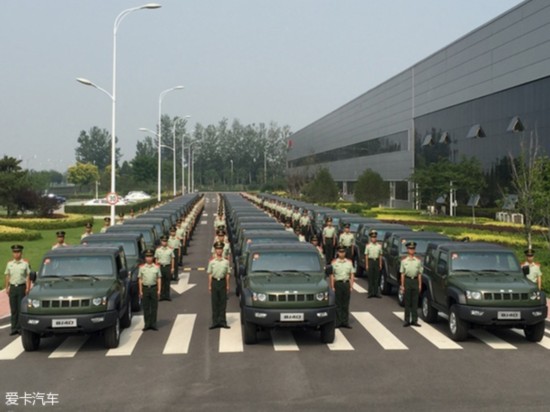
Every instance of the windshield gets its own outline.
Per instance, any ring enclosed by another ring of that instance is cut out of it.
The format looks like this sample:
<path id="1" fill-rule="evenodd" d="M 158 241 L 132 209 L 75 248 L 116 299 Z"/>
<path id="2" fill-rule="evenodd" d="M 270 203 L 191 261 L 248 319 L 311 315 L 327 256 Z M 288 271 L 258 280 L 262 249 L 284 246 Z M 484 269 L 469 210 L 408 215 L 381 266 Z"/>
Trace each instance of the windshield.
<path id="1" fill-rule="evenodd" d="M 271 237 L 265 238 L 256 238 L 248 239 L 244 244 L 244 252 L 247 252 L 251 244 L 258 245 L 258 244 L 277 243 L 281 243 L 281 241 L 287 242 L 291 242 L 294 241 L 298 242 L 298 238 L 296 237 L 292 237 L 288 236 L 290 237 L 278 238 Z"/>
<path id="2" fill-rule="evenodd" d="M 316 252 L 271 252 L 255 253 L 252 258 L 251 272 L 262 271 L 284 271 L 288 270 L 297 271 L 311 271 L 318 272 L 322 270 L 320 265 L 319 254 Z"/>
<path id="3" fill-rule="evenodd" d="M 456 271 L 464 270 L 469 271 L 503 271 L 507 272 L 520 270 L 518 262 L 513 253 L 509 252 L 453 252 L 451 255 L 451 270 Z"/>
<path id="4" fill-rule="evenodd" d="M 57 256 L 55 257 L 47 257 L 43 261 L 39 277 L 56 276 L 67 277 L 73 275 L 77 275 L 81 274 L 95 276 L 113 276 L 113 268 L 111 256 Z"/>
<path id="5" fill-rule="evenodd" d="M 405 245 L 408 241 L 413 240 L 416 242 L 416 248 L 415 252 L 418 254 L 425 254 L 427 249 L 428 243 L 429 243 L 435 240 L 433 239 L 402 239 L 401 242 L 400 252 L 401 254 L 405 254 L 407 253 L 407 249 Z"/>

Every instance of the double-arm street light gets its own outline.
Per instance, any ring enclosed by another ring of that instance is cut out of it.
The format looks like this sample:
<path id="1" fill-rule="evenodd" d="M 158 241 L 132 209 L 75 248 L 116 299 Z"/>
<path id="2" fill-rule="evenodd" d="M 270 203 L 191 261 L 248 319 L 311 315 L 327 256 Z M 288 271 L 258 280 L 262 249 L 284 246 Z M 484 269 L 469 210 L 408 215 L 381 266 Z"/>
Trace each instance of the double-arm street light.
<path id="1" fill-rule="evenodd" d="M 179 121 L 185 121 L 191 117 L 190 115 L 187 115 L 182 118 L 176 118 L 174 122 L 173 129 L 173 194 L 175 198 L 177 193 L 176 188 L 176 126 Z M 181 177 L 182 183 L 181 192 L 183 196 L 185 193 L 184 167 L 184 145 L 185 135 L 183 135 L 181 142 L 182 147 L 181 152 Z"/>
<path id="2" fill-rule="evenodd" d="M 130 13 L 136 11 L 146 9 L 156 9 L 161 7 L 161 5 L 156 3 L 147 3 L 147 4 L 123 10 L 115 19 L 113 29 L 113 59 L 112 82 L 112 94 L 87 79 L 81 78 L 77 78 L 77 81 L 85 85 L 92 86 L 106 94 L 112 100 L 112 113 L 111 136 L 111 194 L 116 194 L 116 188 L 115 180 L 116 172 L 116 57 L 117 43 L 116 41 L 118 28 L 123 19 Z M 111 204 L 110 214 L 112 226 L 115 222 L 115 204 Z"/>
<path id="3" fill-rule="evenodd" d="M 162 133 L 162 126 L 161 122 L 162 108 L 162 101 L 165 95 L 171 92 L 176 90 L 180 90 L 185 87 L 180 85 L 165 90 L 160 93 L 159 98 L 158 126 L 158 137 L 159 141 L 158 150 L 158 191 L 157 195 L 159 203 L 161 200 L 161 155 Z"/>

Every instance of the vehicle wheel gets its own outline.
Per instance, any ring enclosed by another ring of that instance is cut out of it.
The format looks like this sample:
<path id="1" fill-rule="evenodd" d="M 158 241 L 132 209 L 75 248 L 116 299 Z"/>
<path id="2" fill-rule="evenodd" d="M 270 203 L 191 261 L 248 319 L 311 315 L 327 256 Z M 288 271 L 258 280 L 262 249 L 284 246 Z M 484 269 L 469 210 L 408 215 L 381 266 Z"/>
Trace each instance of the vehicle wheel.
<path id="1" fill-rule="evenodd" d="M 117 348 L 119 344 L 120 340 L 120 321 L 118 316 L 114 325 L 105 329 L 104 334 L 104 346 L 107 348 Z"/>
<path id="2" fill-rule="evenodd" d="M 245 320 L 243 320 L 243 325 L 242 329 L 243 333 L 243 337 L 244 343 L 248 345 L 251 344 L 256 344 L 257 342 L 257 334 L 256 325 Z"/>
<path id="3" fill-rule="evenodd" d="M 397 292 L 398 302 L 399 306 L 404 307 L 404 293 L 402 289 L 400 288 L 398 288 L 398 294 Z"/>
<path id="4" fill-rule="evenodd" d="M 321 342 L 324 343 L 333 343 L 335 338 L 335 323 L 336 322 L 332 321 L 321 326 L 320 333 Z"/>
<path id="5" fill-rule="evenodd" d="M 21 330 L 22 339 L 22 343 L 24 350 L 28 352 L 32 351 L 36 351 L 39 347 L 40 341 L 40 335 L 31 331 L 23 329 L 24 330 Z"/>
<path id="6" fill-rule="evenodd" d="M 132 310 L 131 303 L 128 303 L 124 314 L 121 319 L 120 326 L 123 328 L 127 328 L 131 325 L 132 315 Z"/>
<path id="7" fill-rule="evenodd" d="M 432 306 L 428 291 L 423 291 L 421 299 L 421 315 L 423 320 L 428 323 L 433 323 L 437 321 L 438 311 Z"/>
<path id="8" fill-rule="evenodd" d="M 141 310 L 141 303 L 139 297 L 139 296 L 137 289 L 135 294 L 131 296 L 131 309 L 133 312 L 137 312 Z"/>
<path id="9" fill-rule="evenodd" d="M 380 278 L 380 285 L 381 293 L 385 295 L 387 295 L 391 294 L 392 290 L 392 286 L 387 280 L 387 275 L 385 271 L 382 271 Z"/>
<path id="10" fill-rule="evenodd" d="M 457 309 L 455 305 L 453 305 L 450 310 L 448 322 L 449 322 L 449 327 L 451 338 L 455 341 L 464 341 L 468 337 L 469 323 L 459 318 Z"/>
<path id="11" fill-rule="evenodd" d="M 545 330 L 545 321 L 543 321 L 533 325 L 525 326 L 524 330 L 526 339 L 529 341 L 534 342 L 540 342 L 544 336 Z"/>

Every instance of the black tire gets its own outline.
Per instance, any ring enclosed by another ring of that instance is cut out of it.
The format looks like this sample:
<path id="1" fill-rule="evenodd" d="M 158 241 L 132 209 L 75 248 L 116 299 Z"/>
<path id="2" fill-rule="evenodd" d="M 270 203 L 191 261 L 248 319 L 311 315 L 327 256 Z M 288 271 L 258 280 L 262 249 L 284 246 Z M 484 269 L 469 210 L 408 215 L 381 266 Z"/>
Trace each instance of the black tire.
<path id="1" fill-rule="evenodd" d="M 141 309 L 141 303 L 139 297 L 138 291 L 136 289 L 135 295 L 134 293 L 131 297 L 131 310 L 134 312 L 139 312 Z"/>
<path id="2" fill-rule="evenodd" d="M 545 321 L 543 321 L 533 325 L 529 325 L 524 327 L 524 331 L 526 339 L 531 342 L 540 342 L 544 336 L 545 332 Z"/>
<path id="3" fill-rule="evenodd" d="M 324 343 L 333 343 L 335 338 L 335 323 L 336 322 L 332 321 L 321 326 L 320 330 L 320 334 L 321 342 Z"/>
<path id="4" fill-rule="evenodd" d="M 245 320 L 243 320 L 243 324 L 242 328 L 243 334 L 243 339 L 244 343 L 248 345 L 257 343 L 257 330 L 256 325 Z"/>
<path id="5" fill-rule="evenodd" d="M 382 270 L 380 276 L 380 285 L 381 293 L 384 295 L 390 295 L 392 291 L 392 286 L 387 280 L 387 275 L 385 270 Z"/>
<path id="6" fill-rule="evenodd" d="M 31 331 L 23 329 L 24 330 L 21 330 L 22 339 L 22 343 L 24 350 L 28 352 L 35 351 L 39 348 L 40 342 L 40 335 Z"/>
<path id="7" fill-rule="evenodd" d="M 428 323 L 436 323 L 438 315 L 438 310 L 433 307 L 432 304 L 431 299 L 427 290 L 425 290 L 421 296 L 421 316 L 424 321 Z"/>
<path id="8" fill-rule="evenodd" d="M 120 338 L 120 321 L 118 317 L 117 318 L 115 324 L 105 329 L 104 334 L 104 346 L 109 349 L 113 348 L 117 348 L 119 346 Z"/>
<path id="9" fill-rule="evenodd" d="M 126 310 L 125 310 L 120 322 L 121 329 L 122 328 L 127 328 L 131 325 L 132 315 L 132 306 L 130 302 L 126 305 Z"/>
<path id="10" fill-rule="evenodd" d="M 457 309 L 455 305 L 452 305 L 449 314 L 449 329 L 451 337 L 454 341 L 463 341 L 467 339 L 468 335 L 468 331 L 470 327 L 469 323 L 459 318 Z"/>

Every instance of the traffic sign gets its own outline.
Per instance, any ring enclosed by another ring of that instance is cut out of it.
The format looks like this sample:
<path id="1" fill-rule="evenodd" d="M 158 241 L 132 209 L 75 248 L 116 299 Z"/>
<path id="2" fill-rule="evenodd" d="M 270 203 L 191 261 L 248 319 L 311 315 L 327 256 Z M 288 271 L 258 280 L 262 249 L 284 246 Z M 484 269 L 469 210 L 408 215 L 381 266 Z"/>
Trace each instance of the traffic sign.
<path id="1" fill-rule="evenodd" d="M 115 205 L 119 200 L 117 193 L 113 192 L 111 192 L 106 195 L 106 200 L 109 205 Z"/>

